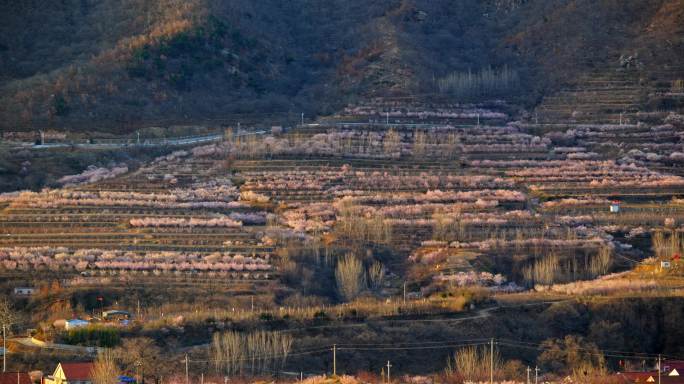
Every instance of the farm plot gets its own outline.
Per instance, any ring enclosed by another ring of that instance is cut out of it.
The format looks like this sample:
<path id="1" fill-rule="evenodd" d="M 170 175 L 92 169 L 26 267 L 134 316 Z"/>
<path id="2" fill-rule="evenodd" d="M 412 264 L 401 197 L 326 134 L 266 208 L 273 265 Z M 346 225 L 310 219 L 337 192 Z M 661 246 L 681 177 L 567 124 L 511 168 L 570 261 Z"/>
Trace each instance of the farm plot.
<path id="1" fill-rule="evenodd" d="M 591 143 L 560 145 L 554 138 L 529 135 L 523 125 L 456 127 L 437 123 L 428 129 L 391 124 L 383 129 L 376 126 L 359 124 L 353 128 L 316 130 L 307 135 L 307 127 L 276 137 L 263 139 L 265 143 L 276 143 L 262 161 L 245 147 L 232 145 L 237 160 L 231 164 L 233 171 L 244 180 L 241 189 L 268 196 L 270 201 L 279 203 L 278 223 L 315 236 L 331 234 L 342 247 L 352 240 L 385 245 L 407 256 L 426 241 L 445 241 L 449 244 L 475 244 L 474 248 L 497 248 L 498 255 L 513 255 L 511 248 L 527 254 L 521 260 L 547 252 L 567 253 L 569 260 L 562 268 L 575 268 L 574 278 L 594 276 L 578 269 L 605 269 L 607 255 L 626 253 L 630 244 L 611 241 L 611 232 L 618 223 L 628 232 L 649 225 L 647 232 L 663 223 L 664 209 L 654 209 L 646 215 L 648 204 L 678 197 L 684 189 L 684 179 L 644 164 L 612 160 L 587 148 Z M 610 214 L 607 209 L 615 198 L 625 202 L 621 215 Z M 589 257 L 580 268 L 577 258 L 580 254 Z M 595 267 L 600 249 L 603 268 Z M 670 216 L 680 222 L 675 210 Z M 492 247 L 501 242 L 509 245 Z"/>
<path id="2" fill-rule="evenodd" d="M 102 277 L 132 273 L 152 279 L 188 276 L 206 279 L 270 279 L 280 275 L 282 265 L 293 271 L 291 255 L 297 263 L 316 263 L 298 255 L 307 252 L 318 255 L 323 247 L 327 256 L 354 254 L 378 276 L 404 274 L 426 294 L 454 287 L 477 285 L 504 291 L 514 291 L 537 285 L 565 284 L 626 269 L 654 253 L 651 238 L 666 228 L 673 230 L 684 221 L 684 178 L 667 169 L 681 134 L 675 125 L 646 127 L 642 125 L 598 126 L 584 125 L 539 135 L 528 124 L 506 123 L 505 106 L 434 106 L 373 103 L 349 108 L 343 112 L 360 120 L 349 124 L 331 122 L 258 136 L 227 136 L 223 142 L 175 152 L 128 173 L 101 170 L 65 180 L 68 185 L 60 189 L 2 195 L 0 222 L 0 265 L 6 269 L 60 269 Z M 662 157 L 639 158 L 628 145 L 622 154 L 605 150 L 607 143 L 619 137 L 625 145 L 649 138 L 648 147 Z M 385 125 L 372 121 L 385 114 Z M 618 204 L 620 208 L 612 213 L 608 207 Z"/>
<path id="3" fill-rule="evenodd" d="M 255 207 L 241 196 L 239 190 L 223 172 L 207 166 L 206 162 L 193 162 L 186 151 L 180 151 L 155 161 L 137 171 L 91 183 L 91 178 L 68 178 L 68 187 L 38 192 L 22 192 L 4 196 L 5 206 L 0 217 L 0 262 L 4 270 L 44 270 L 93 275 L 136 274 L 154 276 L 204 275 L 227 281 L 233 279 L 271 279 L 276 271 L 272 262 L 273 244 L 263 235 L 270 207 Z"/>

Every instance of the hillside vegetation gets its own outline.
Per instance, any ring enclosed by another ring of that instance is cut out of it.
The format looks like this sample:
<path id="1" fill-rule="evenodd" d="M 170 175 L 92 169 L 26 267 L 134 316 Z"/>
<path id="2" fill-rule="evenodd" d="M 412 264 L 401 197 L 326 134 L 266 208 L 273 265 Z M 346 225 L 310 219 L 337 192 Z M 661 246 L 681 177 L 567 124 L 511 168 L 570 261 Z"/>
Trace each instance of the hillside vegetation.
<path id="1" fill-rule="evenodd" d="M 442 94 L 453 99 L 504 97 L 528 106 L 538 103 L 543 95 L 586 72 L 618 70 L 621 55 L 637 57 L 631 62 L 647 74 L 660 74 L 672 82 L 682 77 L 676 63 L 683 57 L 682 0 L 638 0 L 626 2 L 615 0 L 468 0 L 456 2 L 444 0 L 385 0 L 369 2 L 355 0 L 231 1 L 205 0 L 106 0 L 19 1 L 0 2 L 0 129 L 7 131 L 52 127 L 94 131 L 129 131 L 138 126 L 217 119 L 229 123 L 254 116 L 272 115 L 279 119 L 297 118 L 303 110 L 307 116 L 331 113 L 357 98 L 369 96 Z M 441 86 L 447 80 L 490 71 L 504 70 L 517 80 L 514 87 L 493 87 L 497 92 L 464 92 Z"/>

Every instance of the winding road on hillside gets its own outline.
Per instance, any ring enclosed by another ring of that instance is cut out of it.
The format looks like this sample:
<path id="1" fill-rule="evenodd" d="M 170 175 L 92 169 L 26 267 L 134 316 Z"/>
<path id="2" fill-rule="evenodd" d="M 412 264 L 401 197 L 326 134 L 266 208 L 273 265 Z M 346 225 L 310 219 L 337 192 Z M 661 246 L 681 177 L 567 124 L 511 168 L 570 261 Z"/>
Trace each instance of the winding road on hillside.
<path id="1" fill-rule="evenodd" d="M 58 350 L 67 351 L 80 354 L 85 354 L 94 355 L 103 350 L 102 348 L 81 346 L 75 345 L 54 343 L 46 342 L 30 337 L 24 337 L 22 338 L 15 338 L 9 339 L 9 342 L 13 342 L 23 346 L 37 348 Z"/>
<path id="2" fill-rule="evenodd" d="M 45 149 L 64 148 L 101 149 L 144 147 L 184 146 L 194 145 L 222 141 L 226 135 L 222 134 L 203 135 L 169 138 L 146 139 L 139 141 L 131 139 L 95 139 L 91 142 L 72 143 L 60 142 L 56 143 L 36 144 L 26 142 L 18 143 L 9 143 L 11 147 L 17 148 L 34 149 L 38 150 Z M 266 134 L 269 131 L 261 130 L 257 131 L 242 132 L 234 135 L 234 137 L 241 137 Z"/>
<path id="3" fill-rule="evenodd" d="M 366 327 L 371 323 L 437 323 L 441 322 L 456 323 L 475 320 L 481 320 L 491 317 L 493 312 L 501 309 L 553 304 L 575 300 L 573 299 L 558 299 L 554 300 L 537 301 L 526 303 L 521 303 L 505 305 L 498 303 L 469 312 L 464 316 L 460 313 L 453 313 L 454 317 L 399 319 L 384 318 L 368 319 L 363 322 L 356 323 L 320 325 L 288 329 L 279 331 L 285 333 L 294 333 L 304 331 L 330 328 L 331 329 Z M 187 352 L 193 349 L 209 348 L 211 343 L 203 343 L 189 346 L 182 348 L 182 352 Z"/>

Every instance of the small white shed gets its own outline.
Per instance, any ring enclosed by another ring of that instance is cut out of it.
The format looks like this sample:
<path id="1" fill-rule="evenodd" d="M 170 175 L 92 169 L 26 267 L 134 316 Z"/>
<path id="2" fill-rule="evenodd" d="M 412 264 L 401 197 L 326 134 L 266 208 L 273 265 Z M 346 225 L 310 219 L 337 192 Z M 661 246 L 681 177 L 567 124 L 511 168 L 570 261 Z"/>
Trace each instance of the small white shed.
<path id="1" fill-rule="evenodd" d="M 64 324 L 65 330 L 69 330 L 88 326 L 90 324 L 88 321 L 80 319 L 73 319 L 69 320 L 65 320 L 65 326 Z"/>

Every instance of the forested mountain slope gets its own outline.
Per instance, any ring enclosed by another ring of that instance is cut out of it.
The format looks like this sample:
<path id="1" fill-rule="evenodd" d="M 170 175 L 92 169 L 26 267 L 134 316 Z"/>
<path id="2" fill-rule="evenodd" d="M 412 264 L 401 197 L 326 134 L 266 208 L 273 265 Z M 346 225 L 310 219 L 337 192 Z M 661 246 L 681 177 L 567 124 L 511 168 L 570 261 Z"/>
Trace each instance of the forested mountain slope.
<path id="1" fill-rule="evenodd" d="M 4 0 L 0 4 L 0 129 L 7 131 L 51 127 L 93 131 L 122 132 L 138 125 L 220 119 L 268 114 L 285 117 L 331 113 L 360 97 L 396 95 L 445 95 L 457 101 L 475 97 L 502 97 L 531 107 L 557 88 L 587 72 L 614 71 L 630 64 L 649 75 L 665 73 L 666 82 L 684 78 L 678 65 L 684 55 L 683 0 L 462 0 L 380 0 L 371 2 L 356 0 L 227 1 L 211 0 L 28 0 L 19 2 Z M 444 84 L 444 78 L 457 79 L 486 70 L 515 74 L 516 83 L 493 94 L 467 94 Z M 625 64 L 619 57 L 635 57 Z"/>

